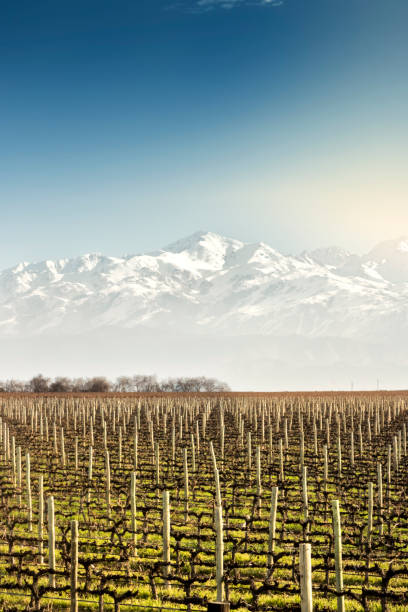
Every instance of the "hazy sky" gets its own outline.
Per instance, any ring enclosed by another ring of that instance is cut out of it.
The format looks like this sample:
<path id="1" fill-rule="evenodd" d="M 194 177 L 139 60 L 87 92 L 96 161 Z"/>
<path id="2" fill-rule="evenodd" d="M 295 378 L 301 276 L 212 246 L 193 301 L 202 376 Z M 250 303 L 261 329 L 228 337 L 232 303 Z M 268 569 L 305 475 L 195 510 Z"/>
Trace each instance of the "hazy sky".
<path id="1" fill-rule="evenodd" d="M 22 260 L 37 260 L 97 251 L 117 255 L 154 249 L 202 228 L 250 241 L 263 240 L 286 253 L 336 243 L 361 252 L 377 241 L 408 233 L 408 1 L 397 0 L 129 0 L 2 0 L 0 24 L 0 204 L 1 220 L 0 269 Z"/>

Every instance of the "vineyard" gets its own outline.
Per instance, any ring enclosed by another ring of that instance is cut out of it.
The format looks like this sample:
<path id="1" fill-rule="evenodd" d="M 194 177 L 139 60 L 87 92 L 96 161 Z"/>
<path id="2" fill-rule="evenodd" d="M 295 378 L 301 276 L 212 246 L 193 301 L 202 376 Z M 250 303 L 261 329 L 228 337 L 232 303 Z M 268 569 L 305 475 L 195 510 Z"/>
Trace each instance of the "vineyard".
<path id="1" fill-rule="evenodd" d="M 408 611 L 408 470 L 407 445 L 408 395 L 395 393 L 351 394 L 163 394 L 69 395 L 3 395 L 0 399 L 0 489 L 0 608 L 6 610 L 39 609 L 162 610 L 207 611 L 208 602 L 227 601 L 232 610 L 367 610 Z"/>

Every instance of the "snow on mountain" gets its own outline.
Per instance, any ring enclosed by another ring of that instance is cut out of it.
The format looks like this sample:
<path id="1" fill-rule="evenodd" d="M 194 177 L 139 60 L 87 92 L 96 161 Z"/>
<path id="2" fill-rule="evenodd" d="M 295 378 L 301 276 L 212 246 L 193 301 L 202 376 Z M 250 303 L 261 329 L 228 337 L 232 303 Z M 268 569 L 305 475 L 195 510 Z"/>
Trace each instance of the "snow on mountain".
<path id="1" fill-rule="evenodd" d="M 334 269 L 338 268 L 344 265 L 349 258 L 353 256 L 351 253 L 339 247 L 331 246 L 333 247 L 321 248 L 317 249 L 310 252 L 305 252 L 301 255 L 310 261 L 315 262 L 319 264 L 324 266 L 328 266 Z"/>
<path id="2" fill-rule="evenodd" d="M 364 261 L 365 266 L 375 271 L 380 277 L 384 278 L 393 283 L 406 283 L 408 279 L 408 238 L 403 237 L 396 240 L 383 242 L 375 247 L 365 256 Z"/>
<path id="3" fill-rule="evenodd" d="M 306 361 L 313 355 L 312 363 L 319 363 L 321 355 L 315 347 L 325 339 L 331 342 L 330 354 L 338 356 L 338 345 L 345 351 L 343 342 L 359 342 L 360 363 L 371 359 L 372 355 L 360 347 L 383 341 L 404 343 L 408 338 L 408 239 L 385 242 L 375 247 L 367 255 L 357 256 L 337 247 L 319 249 L 296 256 L 283 255 L 264 243 L 249 244 L 208 232 L 199 232 L 152 253 L 111 258 L 100 254 L 88 254 L 75 258 L 29 264 L 25 262 L 0 273 L 0 338 L 18 339 L 54 337 L 77 337 L 91 333 L 106 337 L 106 330 L 134 338 L 154 336 L 195 339 L 195 343 L 216 338 L 218 343 L 224 338 L 262 338 L 262 345 L 280 346 L 276 359 L 282 359 L 282 338 L 303 338 L 314 347 L 300 351 Z M 227 351 L 229 361 L 244 360 L 250 370 L 257 358 L 255 354 L 239 355 Z"/>
<path id="4" fill-rule="evenodd" d="M 227 334 L 298 334 L 310 336 L 366 337 L 375 328 L 391 329 L 394 321 L 405 319 L 408 292 L 404 279 L 408 279 L 408 242 L 385 243 L 375 248 L 366 256 L 358 258 L 338 248 L 320 249 L 299 257 L 286 256 L 263 243 L 247 244 L 208 232 L 199 232 L 152 254 L 121 257 L 107 257 L 100 254 L 89 254 L 76 258 L 30 264 L 24 263 L 0 273 L 0 334 L 41 334 L 46 330 L 79 332 L 108 325 L 131 329 L 141 324 L 164 329 L 169 328 L 183 332 L 205 333 L 211 331 Z"/>
<path id="5" fill-rule="evenodd" d="M 188 237 L 172 244 L 163 249 L 161 255 L 167 259 L 171 258 L 171 254 L 176 255 L 173 261 L 181 264 L 183 261 L 188 261 L 198 269 L 219 270 L 223 268 L 231 255 L 243 247 L 243 243 L 237 240 L 223 237 L 214 233 L 200 231 Z"/>

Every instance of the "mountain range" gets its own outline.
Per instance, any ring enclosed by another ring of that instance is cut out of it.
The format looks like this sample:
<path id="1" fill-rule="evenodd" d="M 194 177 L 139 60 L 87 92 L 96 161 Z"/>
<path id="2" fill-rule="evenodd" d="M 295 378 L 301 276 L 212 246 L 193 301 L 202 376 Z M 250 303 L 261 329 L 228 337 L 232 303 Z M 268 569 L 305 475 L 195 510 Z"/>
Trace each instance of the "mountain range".
<path id="1" fill-rule="evenodd" d="M 153 253 L 118 257 L 90 254 L 70 259 L 49 260 L 38 263 L 21 263 L 0 273 L 0 378 L 29 376 L 41 371 L 45 374 L 89 375 L 99 373 L 110 375 L 152 371 L 160 375 L 202 374 L 224 379 L 235 389 L 261 390 L 313 388 L 349 388 L 353 380 L 356 387 L 407 387 L 408 357 L 405 349 L 408 339 L 408 238 L 382 242 L 365 255 L 356 255 L 336 246 L 286 256 L 263 242 L 250 244 L 209 232 L 198 232 Z"/>

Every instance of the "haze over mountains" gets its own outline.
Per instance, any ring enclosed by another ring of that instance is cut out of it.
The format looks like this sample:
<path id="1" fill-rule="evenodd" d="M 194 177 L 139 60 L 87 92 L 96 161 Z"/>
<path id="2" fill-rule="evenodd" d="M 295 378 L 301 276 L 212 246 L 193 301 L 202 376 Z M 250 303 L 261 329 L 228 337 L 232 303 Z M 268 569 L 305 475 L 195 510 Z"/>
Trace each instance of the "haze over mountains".
<path id="1" fill-rule="evenodd" d="M 349 388 L 352 380 L 357 388 L 376 388 L 378 378 L 381 387 L 408 387 L 408 238 L 381 243 L 361 257 L 334 246 L 287 257 L 264 243 L 249 244 L 208 232 L 199 232 L 151 254 L 118 257 L 90 254 L 72 259 L 21 264 L 0 273 L 0 378 L 10 377 L 23 378 L 39 372 L 49 375 L 129 374 L 137 372 L 156 373 L 161 376 L 202 374 L 224 379 L 235 389 L 257 390 Z"/>

